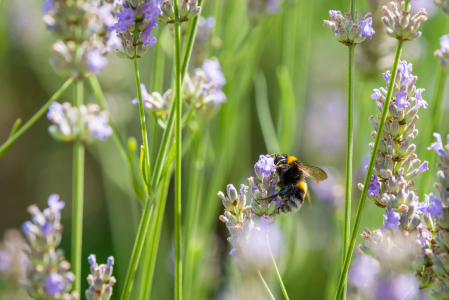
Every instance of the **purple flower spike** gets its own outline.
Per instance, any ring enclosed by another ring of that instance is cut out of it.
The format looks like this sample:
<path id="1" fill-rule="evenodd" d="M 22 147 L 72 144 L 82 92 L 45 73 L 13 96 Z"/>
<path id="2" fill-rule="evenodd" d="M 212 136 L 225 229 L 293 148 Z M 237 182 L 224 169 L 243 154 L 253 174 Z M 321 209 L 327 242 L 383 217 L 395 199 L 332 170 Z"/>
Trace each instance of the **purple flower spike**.
<path id="1" fill-rule="evenodd" d="M 373 180 L 370 182 L 367 194 L 369 197 L 369 195 L 373 195 L 375 197 L 380 195 L 380 184 L 376 175 L 373 175 Z"/>
<path id="2" fill-rule="evenodd" d="M 219 63 L 217 60 L 205 60 L 203 64 L 202 68 L 209 80 L 215 83 L 216 84 L 216 88 L 220 88 L 224 85 L 226 84 L 226 79 L 223 74 Z"/>
<path id="3" fill-rule="evenodd" d="M 107 64 L 108 63 L 107 59 L 103 56 L 101 50 L 97 49 L 95 49 L 86 54 L 86 58 L 88 65 L 89 72 L 100 73 Z"/>
<path id="4" fill-rule="evenodd" d="M 407 92 L 400 92 L 395 95 L 396 97 L 396 101 L 393 103 L 398 107 L 403 109 L 406 107 L 410 107 L 410 103 L 407 100 Z"/>
<path id="5" fill-rule="evenodd" d="M 50 295 L 55 295 L 55 294 L 63 292 L 66 288 L 66 286 L 64 282 L 64 278 L 60 274 L 56 273 L 52 273 L 45 281 L 45 283 L 46 293 Z"/>
<path id="6" fill-rule="evenodd" d="M 418 213 L 423 214 L 427 214 L 428 212 L 427 210 L 430 204 L 429 200 L 430 198 L 429 196 L 425 195 L 425 201 L 421 203 L 418 203 L 417 212 Z"/>
<path id="7" fill-rule="evenodd" d="M 384 73 L 382 73 L 382 78 L 383 76 L 384 80 L 388 82 L 391 76 L 391 74 L 389 70 Z"/>
<path id="8" fill-rule="evenodd" d="M 375 33 L 375 32 L 372 27 L 372 18 L 370 17 L 366 19 L 361 21 L 360 26 L 360 27 L 362 30 L 362 37 L 368 37 L 370 40 Z"/>
<path id="9" fill-rule="evenodd" d="M 424 88 L 420 88 L 415 91 L 415 97 L 417 101 L 417 104 L 418 108 L 422 106 L 425 108 L 427 108 L 428 104 L 427 101 L 423 100 L 422 95 L 422 94 L 425 90 Z"/>
<path id="10" fill-rule="evenodd" d="M 418 173 L 421 173 L 429 170 L 428 166 L 428 162 L 426 160 L 418 169 Z"/>
<path id="11" fill-rule="evenodd" d="M 428 207 L 427 210 L 428 213 L 433 216 L 440 216 L 442 213 L 443 205 L 441 201 L 439 201 L 433 193 L 430 193 L 429 195 L 432 200 L 432 201 Z M 427 198 L 427 195 L 426 196 Z"/>
<path id="12" fill-rule="evenodd" d="M 255 168 L 260 170 L 260 173 L 267 175 L 270 175 L 275 171 L 274 166 L 274 159 L 270 156 L 272 155 L 260 155 L 259 159 L 255 166 Z"/>
<path id="13" fill-rule="evenodd" d="M 397 212 L 390 212 L 386 215 L 384 215 L 384 226 L 387 228 L 395 228 L 399 226 L 400 224 L 399 219 L 400 221 L 400 214 Z"/>
<path id="14" fill-rule="evenodd" d="M 437 140 L 437 142 L 431 144 L 431 146 L 426 149 L 429 150 L 434 150 L 438 153 L 436 154 L 441 154 L 445 156 L 447 154 L 443 146 L 441 136 L 440 134 L 435 132 L 433 135 Z"/>
<path id="15" fill-rule="evenodd" d="M 63 201 L 59 201 L 60 197 L 58 194 L 51 194 L 48 199 L 48 202 L 47 202 L 49 206 L 53 211 L 57 211 L 58 212 L 64 208 L 65 206 L 65 202 Z"/>

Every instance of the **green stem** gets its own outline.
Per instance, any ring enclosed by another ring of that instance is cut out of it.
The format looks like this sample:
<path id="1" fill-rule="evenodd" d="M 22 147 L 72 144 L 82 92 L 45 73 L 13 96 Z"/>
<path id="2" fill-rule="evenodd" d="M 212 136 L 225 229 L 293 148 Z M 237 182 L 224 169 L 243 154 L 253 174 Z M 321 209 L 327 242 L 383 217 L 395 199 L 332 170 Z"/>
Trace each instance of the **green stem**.
<path id="1" fill-rule="evenodd" d="M 181 170 L 182 164 L 182 112 L 181 91 L 183 75 L 181 71 L 181 46 L 180 42 L 181 34 L 181 28 L 179 12 L 179 4 L 177 0 L 174 0 L 174 7 L 175 20 L 174 27 L 174 45 L 175 67 L 175 108 L 176 112 L 175 133 L 176 154 L 175 163 L 175 206 L 174 210 L 175 228 L 174 227 L 175 235 L 174 257 L 175 263 L 175 299 L 179 300 L 182 299 L 182 263 L 181 250 L 182 246 L 181 225 L 181 198 L 182 190 L 181 178 L 182 174 Z"/>
<path id="2" fill-rule="evenodd" d="M 374 165 L 378 150 L 379 145 L 388 111 L 389 103 L 392 95 L 394 83 L 402 50 L 403 41 L 398 41 L 397 49 L 389 83 L 385 103 L 383 108 L 374 146 L 371 156 L 369 165 L 365 179 L 361 196 L 356 215 L 354 227 L 352 232 L 348 250 L 345 256 L 343 268 L 340 277 L 336 295 L 336 299 L 343 299 L 346 279 L 352 254 L 361 220 L 362 215 L 367 193 L 371 179 L 371 175 L 373 171 Z"/>
<path id="3" fill-rule="evenodd" d="M 81 295 L 81 279 L 82 251 L 82 240 L 83 218 L 83 209 L 84 177 L 84 164 L 85 148 L 79 136 L 75 141 L 73 155 L 73 190 L 72 233 L 72 260 L 71 258 L 73 272 L 75 275 L 75 282 L 73 283 L 74 291 Z M 83 102 L 83 79 L 80 79 L 75 82 L 74 105 L 79 109 Z M 80 131 L 82 127 L 82 120 L 79 116 L 78 125 Z"/>
<path id="4" fill-rule="evenodd" d="M 273 255 L 271 249 L 268 238 L 267 239 L 267 244 L 273 264 L 273 265 L 275 269 L 278 280 L 285 299 L 288 300 L 289 300 L 289 298 L 288 296 L 284 285 L 280 274 L 277 266 Z"/>
<path id="5" fill-rule="evenodd" d="M 261 271 L 258 271 L 259 277 L 265 289 L 269 295 L 272 300 L 276 300 L 275 299 L 267 284 L 264 279 L 261 273 L 259 272 Z"/>
<path id="6" fill-rule="evenodd" d="M 168 144 L 172 131 L 174 123 L 175 111 L 175 103 L 173 103 L 170 110 L 169 115 L 167 122 L 166 128 L 164 131 L 161 143 L 161 146 L 157 155 L 157 156 L 153 173 L 153 177 L 151 179 L 151 187 L 153 190 L 157 187 L 160 177 L 161 171 L 163 167 L 163 163 L 167 154 Z M 181 72 L 181 87 L 183 83 L 185 75 L 186 74 L 190 59 L 196 34 L 198 21 L 200 14 L 193 19 L 191 28 L 184 55 Z M 203 0 L 198 0 L 198 6 L 202 6 Z"/>
<path id="7" fill-rule="evenodd" d="M 125 300 L 129 299 L 134 279 L 138 264 L 144 244 L 151 218 L 150 217 L 153 211 L 153 202 L 151 199 L 147 199 L 145 205 L 138 231 L 136 239 L 132 253 L 130 262 L 122 294 L 120 299 Z"/>
<path id="8" fill-rule="evenodd" d="M 150 176 L 150 156 L 148 144 L 147 132 L 147 128 L 145 118 L 144 108 L 143 103 L 140 83 L 140 79 L 136 55 L 133 60 L 135 79 L 137 92 L 138 96 L 139 106 L 139 110 L 141 122 L 141 126 L 143 142 L 144 147 L 145 151 L 145 160 L 146 158 L 145 167 L 146 181 L 149 182 Z M 141 179 L 145 180 L 145 178 Z M 136 51 L 137 53 L 137 48 Z"/>
<path id="9" fill-rule="evenodd" d="M 344 263 L 344 259 L 347 254 L 349 250 L 348 246 L 349 242 L 350 231 L 351 211 L 351 202 L 352 180 L 352 173 L 353 151 L 353 98 L 354 92 L 353 85 L 354 77 L 353 79 L 354 59 L 354 47 L 350 46 L 348 49 L 348 92 L 347 115 L 347 134 L 346 157 L 346 169 L 345 192 L 345 202 L 344 225 L 343 243 L 342 256 L 342 268 Z M 343 292 L 346 294 L 346 287 Z"/>
<path id="10" fill-rule="evenodd" d="M 0 158 L 5 155 L 13 143 L 35 123 L 47 111 L 50 104 L 58 99 L 68 88 L 73 82 L 74 78 L 69 78 L 53 96 L 37 111 L 35 115 L 33 115 L 29 121 L 7 139 L 7 140 L 4 144 L 0 146 Z"/>

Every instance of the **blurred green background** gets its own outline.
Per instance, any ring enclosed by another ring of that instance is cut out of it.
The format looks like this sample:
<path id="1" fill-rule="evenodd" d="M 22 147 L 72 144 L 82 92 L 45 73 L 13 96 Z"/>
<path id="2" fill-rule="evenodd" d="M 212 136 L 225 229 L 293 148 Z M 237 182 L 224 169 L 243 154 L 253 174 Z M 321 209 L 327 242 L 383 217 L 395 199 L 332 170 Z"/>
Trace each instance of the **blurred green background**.
<path id="1" fill-rule="evenodd" d="M 209 38 L 194 51 L 190 70 L 200 66 L 205 57 L 218 57 L 227 81 L 223 89 L 228 99 L 213 116 L 196 115 L 183 134 L 186 142 L 191 139 L 183 159 L 183 206 L 184 236 L 189 235 L 184 252 L 194 258 L 194 267 L 186 275 L 185 299 L 239 299 L 240 286 L 234 259 L 229 254 L 230 248 L 226 226 L 217 220 L 223 210 L 221 201 L 216 195 L 219 190 L 225 191 L 227 184 L 246 184 L 259 155 L 270 153 L 276 148 L 274 141 L 264 137 L 260 125 L 269 123 L 257 105 L 267 96 L 281 151 L 297 156 L 306 164 L 320 166 L 328 172 L 330 179 L 315 187 L 312 181 L 312 208 L 305 204 L 298 214 L 277 218 L 283 233 L 281 252 L 277 259 L 290 299 L 333 299 L 341 261 L 341 224 L 343 216 L 346 128 L 347 68 L 347 48 L 338 43 L 329 29 L 322 26 L 323 19 L 328 19 L 328 10 L 349 10 L 349 1 L 318 0 L 314 1 L 285 1 L 276 13 L 249 11 L 245 0 L 204 0 L 203 17 L 214 16 L 217 22 Z M 50 45 L 56 40 L 45 28 L 40 11 L 40 0 L 2 0 L 1 5 L 0 32 L 0 143 L 6 140 L 14 121 L 19 117 L 26 122 L 64 82 L 49 65 Z M 126 166 L 113 141 L 109 139 L 87 147 L 85 174 L 85 196 L 83 250 L 84 261 L 82 279 L 88 275 L 87 256 L 93 252 L 101 263 L 112 254 L 116 259 L 114 274 L 117 279 L 112 299 L 118 299 L 122 288 L 142 209 L 133 192 Z M 43 210 L 50 193 L 58 193 L 67 204 L 62 213 L 62 223 L 65 229 L 61 246 L 70 258 L 72 154 L 72 147 L 53 140 L 47 132 L 50 122 L 44 117 L 15 143 L 8 154 L 0 160 L 0 234 L 11 228 L 19 228 L 29 217 L 25 207 L 35 203 Z M 367 117 L 379 114 L 374 100 L 370 99 L 373 89 L 386 85 L 380 74 L 391 68 L 396 42 L 383 34 L 380 7 L 388 1 L 356 1 L 361 16 L 372 10 L 376 35 L 355 48 L 355 101 L 353 204 L 354 216 L 360 194 L 356 184 L 363 181 L 372 129 Z M 418 76 L 417 88 L 426 88 L 424 95 L 430 106 L 438 63 L 432 52 L 439 48 L 439 38 L 448 32 L 449 19 L 428 0 L 411 0 L 412 10 L 425 7 L 430 19 L 421 26 L 423 34 L 417 41 L 405 43 L 402 59 L 413 63 L 413 74 Z M 138 107 L 130 103 L 136 95 L 132 63 L 109 54 L 109 62 L 100 79 L 110 110 L 110 114 L 124 139 L 133 136 L 141 140 Z M 159 247 L 151 299 L 173 299 L 173 189 L 170 185 Z M 173 64 L 173 45 L 171 27 L 162 24 L 156 32 L 160 41 L 139 62 L 142 81 L 151 92 L 156 47 L 163 50 L 165 62 L 162 93 L 170 87 Z M 422 161 L 428 145 L 422 143 L 423 137 L 429 134 L 430 109 L 420 109 L 418 125 L 417 153 Z M 383 223 L 382 210 L 368 202 L 360 228 L 378 229 Z M 154 139 L 157 148 L 162 129 L 147 115 L 151 127 L 149 133 Z M 280 297 L 275 276 L 267 275 L 269 285 Z M 439 131 L 444 137 L 449 131 L 449 124 L 443 120 Z M 95 102 L 90 87 L 86 84 L 86 102 Z M 449 103 L 445 92 L 441 114 L 447 114 Z M 72 101 L 72 93 L 68 90 L 59 101 Z M 436 168 L 432 165 L 429 174 L 434 182 Z M 424 192 L 433 192 L 431 183 Z M 414 186 L 421 187 L 417 179 Z M 137 292 L 130 298 L 137 299 Z M 134 291 L 140 290 L 136 283 Z"/>

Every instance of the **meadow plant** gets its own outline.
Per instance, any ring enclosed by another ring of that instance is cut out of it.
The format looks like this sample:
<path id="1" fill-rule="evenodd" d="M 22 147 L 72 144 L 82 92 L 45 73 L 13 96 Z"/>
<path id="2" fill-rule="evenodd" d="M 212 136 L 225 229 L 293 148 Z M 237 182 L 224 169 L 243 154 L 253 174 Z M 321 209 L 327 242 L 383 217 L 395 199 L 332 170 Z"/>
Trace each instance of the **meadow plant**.
<path id="1" fill-rule="evenodd" d="M 396 3 L 390 1 L 389 7 L 385 6 L 382 7 L 382 13 L 386 16 L 382 17 L 382 21 L 386 27 L 385 32 L 391 37 L 401 40 L 405 41 L 410 40 L 414 40 L 422 35 L 418 29 L 421 23 L 427 20 L 427 16 L 426 10 L 422 8 L 418 13 L 411 17 L 409 10 L 405 8 L 405 2 L 402 0 L 400 10 L 398 8 Z"/>
<path id="2" fill-rule="evenodd" d="M 434 54 L 440 61 L 441 65 L 446 72 L 449 72 L 449 34 L 445 35 L 440 38 L 440 43 L 441 49 L 435 50 Z"/>
<path id="3" fill-rule="evenodd" d="M 28 206 L 28 211 L 32 216 L 32 221 L 28 221 L 23 224 L 22 230 L 25 235 L 28 245 L 25 249 L 28 259 L 26 263 L 26 281 L 25 286 L 31 298 L 40 300 L 53 299 L 64 300 L 77 299 L 78 295 L 75 291 L 71 292 L 75 276 L 70 270 L 71 266 L 69 262 L 65 260 L 62 250 L 57 248 L 61 241 L 61 235 L 63 228 L 60 222 L 61 216 L 60 211 L 64 208 L 65 203 L 59 200 L 59 195 L 53 193 L 48 199 L 48 208 L 42 211 L 35 205 Z"/>

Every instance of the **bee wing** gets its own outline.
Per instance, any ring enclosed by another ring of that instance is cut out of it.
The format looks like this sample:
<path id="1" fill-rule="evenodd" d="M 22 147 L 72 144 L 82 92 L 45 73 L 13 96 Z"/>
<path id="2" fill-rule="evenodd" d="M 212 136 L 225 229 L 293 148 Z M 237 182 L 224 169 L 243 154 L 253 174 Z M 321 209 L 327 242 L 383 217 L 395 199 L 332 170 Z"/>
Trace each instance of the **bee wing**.
<path id="1" fill-rule="evenodd" d="M 300 169 L 304 171 L 305 172 L 307 177 L 311 178 L 314 182 L 318 184 L 320 180 L 321 181 L 322 181 L 328 178 L 327 174 L 321 169 L 318 167 L 310 166 L 300 165 Z"/>

